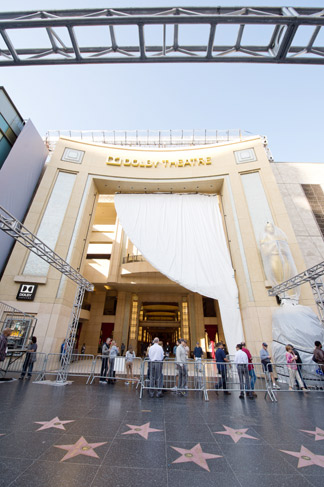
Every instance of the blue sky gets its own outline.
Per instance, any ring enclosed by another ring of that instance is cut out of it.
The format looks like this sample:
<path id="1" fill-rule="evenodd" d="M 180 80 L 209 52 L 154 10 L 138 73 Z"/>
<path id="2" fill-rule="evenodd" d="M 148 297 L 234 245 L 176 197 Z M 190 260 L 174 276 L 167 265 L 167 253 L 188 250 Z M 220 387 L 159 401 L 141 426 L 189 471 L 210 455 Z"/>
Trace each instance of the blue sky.
<path id="1" fill-rule="evenodd" d="M 211 64 L 97 65 L 65 66 L 1 67 L 0 85 L 4 85 L 24 118 L 31 118 L 42 136 L 50 129 L 94 130 L 99 129 L 240 129 L 256 134 L 267 135 L 270 148 L 276 161 L 324 162 L 323 150 L 324 130 L 323 122 L 324 104 L 324 66 L 288 65 Z M 112 2 L 95 0 L 48 1 L 44 0 L 14 0 L 1 7 L 2 11 L 36 10 L 78 8 L 144 6 L 187 6 L 208 5 L 281 6 L 287 3 L 279 1 L 202 1 L 125 0 Z M 305 0 L 301 2 L 290 1 L 290 6 L 302 6 L 323 7 L 323 0 Z"/>

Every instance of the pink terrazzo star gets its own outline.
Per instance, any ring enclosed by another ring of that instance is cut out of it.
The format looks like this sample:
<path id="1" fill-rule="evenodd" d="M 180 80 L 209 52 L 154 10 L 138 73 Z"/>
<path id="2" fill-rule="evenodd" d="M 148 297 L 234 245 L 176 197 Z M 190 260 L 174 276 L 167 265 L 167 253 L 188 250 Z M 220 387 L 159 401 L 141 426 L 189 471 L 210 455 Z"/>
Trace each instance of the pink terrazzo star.
<path id="1" fill-rule="evenodd" d="M 297 467 L 298 468 L 314 465 L 324 468 L 324 456 L 315 454 L 303 446 L 301 446 L 301 448 L 300 452 L 296 452 L 281 450 L 279 450 L 283 452 L 296 457 L 299 459 Z"/>
<path id="2" fill-rule="evenodd" d="M 220 458 L 223 456 L 206 453 L 203 452 L 200 443 L 199 443 L 189 450 L 175 447 L 170 447 L 172 448 L 182 455 L 171 463 L 183 463 L 192 462 L 196 464 L 202 468 L 210 472 L 210 470 L 206 461 L 209 459 Z"/>
<path id="3" fill-rule="evenodd" d="M 149 433 L 163 431 L 163 430 L 158 429 L 150 428 L 150 422 L 147 423 L 140 426 L 136 425 L 131 425 L 127 424 L 128 428 L 132 428 L 128 431 L 121 434 L 125 435 L 134 434 L 138 434 L 144 438 L 144 439 L 148 439 L 148 437 Z"/>
<path id="4" fill-rule="evenodd" d="M 75 444 L 69 445 L 53 445 L 57 448 L 69 451 L 60 461 L 62 462 L 71 458 L 81 455 L 90 456 L 90 457 L 99 458 L 99 457 L 93 449 L 96 448 L 107 443 L 108 442 L 96 443 L 88 443 L 84 437 L 80 437 L 80 438 Z"/>
<path id="5" fill-rule="evenodd" d="M 76 420 L 70 420 L 62 421 L 57 417 L 56 417 L 51 420 L 46 422 L 35 422 L 35 423 L 44 425 L 35 431 L 37 431 L 46 430 L 44 429 L 54 428 L 58 429 L 65 430 L 64 424 L 71 423 L 69 422 L 73 422 Z"/>
<path id="6" fill-rule="evenodd" d="M 231 437 L 236 444 L 241 438 L 247 438 L 251 439 L 258 440 L 258 438 L 245 434 L 248 429 L 249 428 L 243 429 L 233 429 L 224 425 L 223 426 L 226 430 L 227 431 L 215 432 L 213 433 L 217 434 L 226 435 Z"/>
<path id="7" fill-rule="evenodd" d="M 315 431 L 300 430 L 300 431 L 308 433 L 315 436 L 315 441 L 317 441 L 324 440 L 324 430 L 321 429 L 317 427 L 316 426 Z"/>

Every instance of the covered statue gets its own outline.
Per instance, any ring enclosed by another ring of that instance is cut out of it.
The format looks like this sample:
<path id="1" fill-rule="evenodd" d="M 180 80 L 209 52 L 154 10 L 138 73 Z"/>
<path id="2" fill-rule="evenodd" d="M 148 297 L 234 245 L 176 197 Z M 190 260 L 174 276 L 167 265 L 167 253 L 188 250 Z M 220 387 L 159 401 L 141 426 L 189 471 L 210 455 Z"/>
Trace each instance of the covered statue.
<path id="1" fill-rule="evenodd" d="M 269 284 L 273 287 L 293 277 L 297 274 L 297 271 L 291 251 L 289 247 L 286 234 L 272 223 L 268 222 L 260 238 L 260 249 L 265 273 Z M 281 297 L 298 301 L 300 293 L 300 288 L 296 287 L 283 293 Z"/>

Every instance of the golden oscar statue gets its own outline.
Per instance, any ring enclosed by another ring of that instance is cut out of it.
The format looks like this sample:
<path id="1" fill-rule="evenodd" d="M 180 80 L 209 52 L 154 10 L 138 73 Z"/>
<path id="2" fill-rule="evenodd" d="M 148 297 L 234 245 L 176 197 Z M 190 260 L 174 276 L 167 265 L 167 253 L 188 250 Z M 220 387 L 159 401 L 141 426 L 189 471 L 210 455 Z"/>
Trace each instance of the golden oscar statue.
<path id="1" fill-rule="evenodd" d="M 272 286 L 276 286 L 278 284 L 291 278 L 297 274 L 297 270 L 287 241 L 287 237 L 283 231 L 269 222 L 265 226 L 264 232 L 261 236 L 260 241 L 260 249 L 264 268 L 267 279 Z M 283 297 L 289 299 L 295 300 L 297 305 L 300 293 L 299 287 L 285 292 Z"/>

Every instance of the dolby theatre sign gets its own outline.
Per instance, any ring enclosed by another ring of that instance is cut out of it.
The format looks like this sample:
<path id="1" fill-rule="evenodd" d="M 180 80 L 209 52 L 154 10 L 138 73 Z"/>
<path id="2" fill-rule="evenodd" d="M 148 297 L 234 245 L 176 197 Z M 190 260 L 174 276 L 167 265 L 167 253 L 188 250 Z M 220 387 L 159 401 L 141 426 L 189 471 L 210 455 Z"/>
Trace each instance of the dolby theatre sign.
<path id="1" fill-rule="evenodd" d="M 27 284 L 21 284 L 18 293 L 16 297 L 17 300 L 22 300 L 33 301 L 35 297 L 36 292 L 38 285 L 36 284 L 29 284 L 25 283 Z"/>

